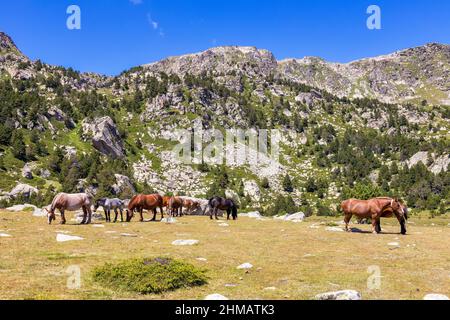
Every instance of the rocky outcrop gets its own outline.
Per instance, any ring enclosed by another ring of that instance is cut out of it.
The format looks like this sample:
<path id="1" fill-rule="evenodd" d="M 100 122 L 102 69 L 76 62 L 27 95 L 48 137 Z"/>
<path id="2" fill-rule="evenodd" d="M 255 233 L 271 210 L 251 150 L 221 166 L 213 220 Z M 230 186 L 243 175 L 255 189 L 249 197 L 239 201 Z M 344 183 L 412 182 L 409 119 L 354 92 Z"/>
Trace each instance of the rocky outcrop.
<path id="1" fill-rule="evenodd" d="M 450 164 L 450 155 L 444 155 L 442 156 L 437 158 L 431 166 L 430 169 L 434 174 L 438 174 L 442 172 L 447 172 L 448 169 Z"/>
<path id="2" fill-rule="evenodd" d="M 23 167 L 22 172 L 22 177 L 23 177 L 30 180 L 34 178 L 33 177 L 32 169 L 29 164 L 27 164 Z"/>
<path id="3" fill-rule="evenodd" d="M 8 195 L 13 198 L 16 198 L 20 196 L 26 197 L 28 198 L 39 193 L 38 189 L 26 184 L 18 184 L 15 188 L 14 187 Z"/>
<path id="4" fill-rule="evenodd" d="M 115 159 L 125 157 L 125 152 L 123 142 L 121 138 L 118 130 L 113 120 L 109 117 L 105 117 L 92 120 L 85 119 L 82 124 L 83 136 L 86 139 L 90 139 L 95 149 L 102 153 Z"/>
<path id="5" fill-rule="evenodd" d="M 258 185 L 255 181 L 251 180 L 247 181 L 244 181 L 244 195 L 249 197 L 254 201 L 259 202 L 261 199 L 261 193 L 260 189 Z"/>
<path id="6" fill-rule="evenodd" d="M 428 152 L 418 152 L 410 158 L 407 162 L 408 167 L 411 168 L 415 166 L 419 163 L 423 163 L 426 167 L 429 157 Z"/>
<path id="7" fill-rule="evenodd" d="M 116 183 L 112 187 L 116 195 L 119 195 L 123 193 L 127 193 L 131 195 L 135 194 L 137 192 L 136 191 L 129 177 L 123 175 L 115 174 Z"/>
<path id="8" fill-rule="evenodd" d="M 449 104 L 450 97 L 450 45 L 428 44 L 423 46 L 400 51 L 389 55 L 365 59 L 345 64 L 327 62 L 320 58 L 310 57 L 302 59 L 290 59 L 279 62 L 278 72 L 280 76 L 298 82 L 304 83 L 327 91 L 340 97 L 363 98 L 374 98 L 384 102 L 395 103 L 413 100 L 419 101 L 426 100 L 431 103 L 438 104 Z"/>

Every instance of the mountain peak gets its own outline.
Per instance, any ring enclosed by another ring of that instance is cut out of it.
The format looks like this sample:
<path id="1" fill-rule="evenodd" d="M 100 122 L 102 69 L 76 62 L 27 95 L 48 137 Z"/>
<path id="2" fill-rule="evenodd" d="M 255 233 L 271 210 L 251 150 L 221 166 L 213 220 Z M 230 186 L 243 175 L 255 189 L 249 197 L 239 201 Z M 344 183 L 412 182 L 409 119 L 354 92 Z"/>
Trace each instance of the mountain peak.
<path id="1" fill-rule="evenodd" d="M 17 47 L 11 37 L 9 36 L 5 33 L 0 31 L 0 52 L 6 51 L 7 52 L 13 52 L 20 53 L 19 49 Z"/>

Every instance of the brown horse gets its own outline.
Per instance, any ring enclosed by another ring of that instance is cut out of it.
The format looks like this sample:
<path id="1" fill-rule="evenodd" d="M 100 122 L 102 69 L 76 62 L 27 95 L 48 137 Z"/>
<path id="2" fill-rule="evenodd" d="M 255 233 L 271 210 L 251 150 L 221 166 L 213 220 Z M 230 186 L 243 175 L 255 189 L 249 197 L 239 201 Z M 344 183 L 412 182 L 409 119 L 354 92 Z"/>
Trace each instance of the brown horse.
<path id="1" fill-rule="evenodd" d="M 352 199 L 344 201 L 341 205 L 341 207 L 345 215 L 346 230 L 349 231 L 348 225 L 351 220 L 352 216 L 356 216 L 360 218 L 368 218 L 372 219 L 372 233 L 381 233 L 381 218 L 387 218 L 396 216 L 401 226 L 401 232 L 404 236 L 406 233 L 406 220 L 408 219 L 407 208 L 397 199 L 385 197 L 381 197 L 368 200 L 362 200 Z"/>
<path id="2" fill-rule="evenodd" d="M 91 209 L 93 201 L 93 198 L 89 195 L 84 193 L 78 194 L 74 194 L 59 193 L 53 200 L 50 209 L 46 209 L 47 213 L 48 220 L 48 224 L 51 224 L 53 220 L 56 220 L 55 212 L 58 208 L 61 214 L 61 224 L 66 224 L 65 210 L 74 211 L 82 209 L 84 214 L 81 224 L 91 224 L 92 213 Z"/>
<path id="3" fill-rule="evenodd" d="M 187 210 L 185 211 L 188 215 L 190 214 L 201 207 L 199 202 L 189 199 L 184 199 L 183 202 L 183 207 Z"/>
<path id="4" fill-rule="evenodd" d="M 158 194 L 146 195 L 137 195 L 133 197 L 130 201 L 128 205 L 127 222 L 130 222 L 134 215 L 135 211 L 139 212 L 140 216 L 140 222 L 144 222 L 143 211 L 146 210 L 153 211 L 154 215 L 151 221 L 156 221 L 157 209 L 158 207 L 161 213 L 162 219 L 164 218 L 163 207 L 163 198 Z"/>
<path id="5" fill-rule="evenodd" d="M 168 203 L 168 212 L 171 217 L 175 216 L 175 217 L 179 216 L 182 217 L 183 215 L 183 210 L 182 212 L 184 202 L 182 198 L 178 197 L 171 197 Z"/>

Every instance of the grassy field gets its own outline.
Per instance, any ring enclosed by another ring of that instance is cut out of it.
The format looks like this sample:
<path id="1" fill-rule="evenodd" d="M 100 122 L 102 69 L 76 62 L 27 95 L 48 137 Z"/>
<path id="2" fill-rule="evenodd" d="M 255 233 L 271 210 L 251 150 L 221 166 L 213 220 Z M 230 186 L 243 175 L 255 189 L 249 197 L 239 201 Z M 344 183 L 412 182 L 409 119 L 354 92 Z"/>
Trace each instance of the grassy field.
<path id="1" fill-rule="evenodd" d="M 360 290 L 364 299 L 422 299 L 426 293 L 450 294 L 450 217 L 431 219 L 414 217 L 408 227 L 408 236 L 398 235 L 400 229 L 395 220 L 383 220 L 384 234 L 374 235 L 368 233 L 370 226 L 353 226 L 364 232 L 358 233 L 331 232 L 326 227 L 340 221 L 340 219 L 312 218 L 302 223 L 283 222 L 270 220 L 260 221 L 243 217 L 236 222 L 229 222 L 229 227 L 220 226 L 218 222 L 202 217 L 183 217 L 175 224 L 155 223 L 105 224 L 101 227 L 75 225 L 73 221 L 67 226 L 54 225 L 48 227 L 45 218 L 32 217 L 30 213 L 12 213 L 0 211 L 0 233 L 8 233 L 11 237 L 0 237 L 0 299 L 203 299 L 207 294 L 218 293 L 233 299 L 312 299 L 316 294 L 344 289 Z M 160 295 L 143 296 L 124 292 L 114 292 L 93 282 L 91 275 L 93 268 L 108 262 L 116 262 L 131 258 L 163 256 L 180 259 L 207 270 L 208 284 L 201 287 L 180 290 Z M 67 268 L 73 265 L 80 266 L 82 274 L 82 287 L 74 290 L 67 289 Z M 381 288 L 377 290 L 368 290 L 368 266 L 379 266 L 381 271 Z M 82 241 L 58 243 L 55 238 L 58 232 L 83 237 Z M 172 242 L 179 239 L 194 239 L 200 241 L 198 245 L 186 247 L 173 246 Z M 238 270 L 237 266 L 247 262 L 253 264 L 254 268 L 248 271 Z M 397 242 L 401 245 L 397 248 L 388 246 L 392 242 Z M 122 233 L 133 234 L 137 237 L 123 237 Z M 201 257 L 208 261 L 198 261 Z"/>

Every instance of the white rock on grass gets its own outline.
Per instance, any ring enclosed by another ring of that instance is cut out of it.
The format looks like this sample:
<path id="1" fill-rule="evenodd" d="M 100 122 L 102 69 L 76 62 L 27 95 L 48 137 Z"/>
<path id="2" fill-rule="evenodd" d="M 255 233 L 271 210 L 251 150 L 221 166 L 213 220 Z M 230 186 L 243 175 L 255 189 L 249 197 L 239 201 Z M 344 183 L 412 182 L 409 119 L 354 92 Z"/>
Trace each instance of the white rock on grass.
<path id="1" fill-rule="evenodd" d="M 229 227 L 229 224 L 225 223 L 222 223 L 218 225 L 221 227 Z"/>
<path id="2" fill-rule="evenodd" d="M 267 287 L 263 289 L 265 290 L 263 291 L 275 291 L 278 289 L 275 287 Z"/>
<path id="3" fill-rule="evenodd" d="M 85 240 L 82 238 L 77 236 L 73 236 L 62 234 L 57 234 L 56 240 L 58 241 L 56 242 L 63 242 L 74 241 L 78 241 Z"/>
<path id="4" fill-rule="evenodd" d="M 448 296 L 441 294 L 428 294 L 422 299 L 424 300 L 439 301 L 450 300 Z"/>
<path id="5" fill-rule="evenodd" d="M 237 269 L 244 269 L 246 270 L 254 268 L 252 267 L 254 266 L 250 263 L 245 263 L 237 267 Z"/>
<path id="6" fill-rule="evenodd" d="M 190 246 L 197 245 L 199 242 L 199 240 L 176 240 L 172 242 L 172 245 L 179 246 Z"/>
<path id="7" fill-rule="evenodd" d="M 4 233 L 0 233 L 0 238 L 4 238 L 13 237 L 11 235 Z"/>
<path id="8" fill-rule="evenodd" d="M 204 300 L 215 301 L 224 301 L 229 300 L 228 298 L 220 294 L 216 294 L 218 293 L 214 294 L 213 294 L 206 296 Z"/>
<path id="9" fill-rule="evenodd" d="M 15 205 L 11 207 L 5 209 L 8 211 L 15 212 L 20 212 L 30 208 L 34 209 L 38 208 L 36 206 L 28 204 L 23 204 L 25 205 Z"/>
<path id="10" fill-rule="evenodd" d="M 137 236 L 138 235 L 126 233 L 122 233 L 121 236 L 123 237 L 127 237 L 136 238 Z"/>
<path id="11" fill-rule="evenodd" d="M 344 232 L 344 230 L 342 228 L 338 227 L 328 227 L 327 226 L 326 231 L 335 232 Z"/>
<path id="12" fill-rule="evenodd" d="M 275 220 L 285 221 L 297 223 L 299 222 L 303 222 L 305 218 L 305 214 L 301 212 L 293 214 L 289 215 L 279 216 L 274 217 Z"/>
<path id="13" fill-rule="evenodd" d="M 316 295 L 315 299 L 318 300 L 361 300 L 362 298 L 361 294 L 359 292 L 352 290 L 342 290 L 344 291 L 330 292 L 317 295 Z"/>
<path id="14" fill-rule="evenodd" d="M 262 217 L 260 213 L 256 211 L 254 212 L 252 212 L 240 214 L 241 217 L 245 217 L 258 219 L 262 219 Z"/>
<path id="15" fill-rule="evenodd" d="M 387 244 L 389 245 L 387 246 L 394 247 L 400 247 L 400 244 L 397 242 L 391 242 Z"/>
<path id="16" fill-rule="evenodd" d="M 207 259 L 206 258 L 202 258 L 200 257 L 195 259 L 198 261 L 203 262 L 207 262 Z"/>
<path id="17" fill-rule="evenodd" d="M 162 223 L 173 224 L 177 223 L 177 220 L 174 218 L 163 218 L 161 221 Z"/>
<path id="18" fill-rule="evenodd" d="M 33 212 L 33 216 L 36 217 L 45 217 L 47 216 L 47 212 L 43 209 L 36 208 Z"/>

